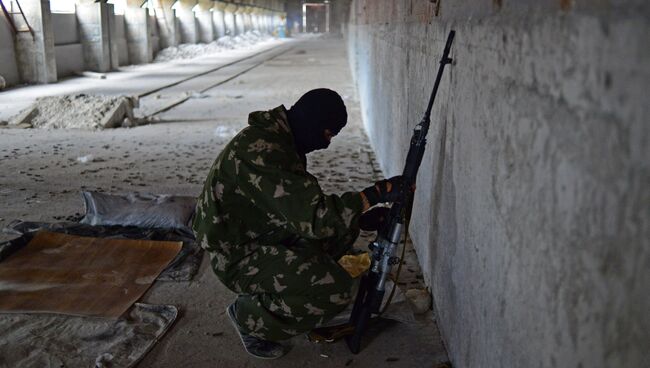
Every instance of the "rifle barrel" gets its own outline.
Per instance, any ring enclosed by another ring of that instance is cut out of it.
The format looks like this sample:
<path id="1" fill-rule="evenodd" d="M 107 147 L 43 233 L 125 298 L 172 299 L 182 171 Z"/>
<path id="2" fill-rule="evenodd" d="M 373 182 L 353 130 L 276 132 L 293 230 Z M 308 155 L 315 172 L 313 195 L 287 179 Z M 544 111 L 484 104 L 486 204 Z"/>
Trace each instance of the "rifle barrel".
<path id="1" fill-rule="evenodd" d="M 455 31 L 451 30 L 448 35 L 446 43 L 443 54 L 440 60 L 441 67 L 439 68 L 434 85 L 427 107 L 425 114 L 424 120 L 429 121 L 432 108 L 437 92 L 444 69 L 444 66 L 452 61 L 449 57 L 449 55 L 452 43 L 455 36 Z"/>

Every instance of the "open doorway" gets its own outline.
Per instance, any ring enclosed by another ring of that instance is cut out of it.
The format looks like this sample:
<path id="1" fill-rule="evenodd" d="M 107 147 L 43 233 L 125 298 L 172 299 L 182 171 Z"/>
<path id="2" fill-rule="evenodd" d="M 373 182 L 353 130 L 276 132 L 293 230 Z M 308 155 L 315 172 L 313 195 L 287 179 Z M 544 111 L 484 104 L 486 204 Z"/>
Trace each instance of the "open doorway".
<path id="1" fill-rule="evenodd" d="M 329 32 L 330 20 L 330 5 L 328 1 L 323 3 L 303 3 L 303 32 L 320 33 L 325 33 Z"/>

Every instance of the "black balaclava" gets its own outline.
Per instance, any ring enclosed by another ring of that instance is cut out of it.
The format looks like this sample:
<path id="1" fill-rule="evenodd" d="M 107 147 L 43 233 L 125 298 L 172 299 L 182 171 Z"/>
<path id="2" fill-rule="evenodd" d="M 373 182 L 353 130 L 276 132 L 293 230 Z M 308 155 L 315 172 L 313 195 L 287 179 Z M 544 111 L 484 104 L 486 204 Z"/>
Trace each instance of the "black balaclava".
<path id="1" fill-rule="evenodd" d="M 334 136 L 344 127 L 347 121 L 347 114 L 345 105 L 340 95 L 337 92 L 324 88 L 312 90 L 304 94 L 287 112 L 288 118 L 298 153 L 302 155 L 317 150 L 327 148 L 329 143 L 324 134 L 325 129 L 329 129 Z"/>

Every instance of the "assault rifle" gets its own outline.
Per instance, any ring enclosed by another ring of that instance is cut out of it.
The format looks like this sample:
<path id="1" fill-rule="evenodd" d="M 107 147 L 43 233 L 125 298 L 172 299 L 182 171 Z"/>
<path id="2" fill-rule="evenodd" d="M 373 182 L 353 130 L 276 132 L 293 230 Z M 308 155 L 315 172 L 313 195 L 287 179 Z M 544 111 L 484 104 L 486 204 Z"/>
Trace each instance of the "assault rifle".
<path id="1" fill-rule="evenodd" d="M 385 287 L 387 276 L 391 272 L 392 266 L 402 261 L 394 255 L 399 243 L 404 225 L 410 219 L 413 201 L 413 193 L 407 189 L 403 198 L 393 203 L 387 219 L 379 229 L 377 237 L 368 247 L 372 251 L 370 271 L 362 277 L 357 295 L 349 322 L 350 326 L 354 327 L 354 333 L 345 337 L 347 344 L 352 353 L 357 354 L 360 350 L 361 339 L 373 313 L 379 316 L 382 301 L 385 293 Z M 426 144 L 426 137 L 430 124 L 430 117 L 433 104 L 445 66 L 452 62 L 449 53 L 456 32 L 451 30 L 448 36 L 433 89 L 423 118 L 414 130 L 406 160 L 403 175 L 406 185 L 410 187 L 415 185 L 417 173 L 422 160 Z"/>

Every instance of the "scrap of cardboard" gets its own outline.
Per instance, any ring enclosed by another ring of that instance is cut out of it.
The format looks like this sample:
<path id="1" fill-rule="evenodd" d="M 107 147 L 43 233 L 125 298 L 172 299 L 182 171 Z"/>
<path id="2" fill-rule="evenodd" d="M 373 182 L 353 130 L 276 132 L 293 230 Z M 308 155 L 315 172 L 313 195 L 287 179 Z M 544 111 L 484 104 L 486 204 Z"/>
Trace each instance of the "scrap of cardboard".
<path id="1" fill-rule="evenodd" d="M 116 318 L 120 316 L 143 295 L 160 273 L 182 248 L 182 242 L 118 239 L 83 237 L 45 231 L 40 231 L 25 247 L 19 250 L 0 263 L 0 312 L 33 313 L 51 313 Z"/>

